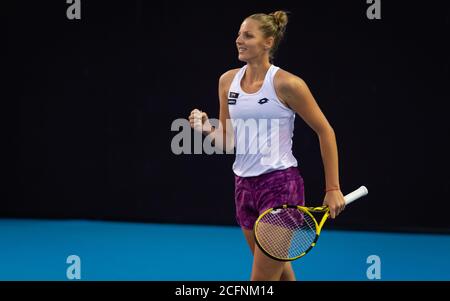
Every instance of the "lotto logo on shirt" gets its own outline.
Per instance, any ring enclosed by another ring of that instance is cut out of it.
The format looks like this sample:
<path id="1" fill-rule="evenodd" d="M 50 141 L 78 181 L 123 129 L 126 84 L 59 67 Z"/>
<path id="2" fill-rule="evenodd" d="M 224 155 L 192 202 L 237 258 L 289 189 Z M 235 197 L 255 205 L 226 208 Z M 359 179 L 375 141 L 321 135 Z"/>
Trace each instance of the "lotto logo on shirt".
<path id="1" fill-rule="evenodd" d="M 267 98 L 263 98 L 259 100 L 258 103 L 260 104 L 264 104 L 268 102 L 270 100 Z"/>

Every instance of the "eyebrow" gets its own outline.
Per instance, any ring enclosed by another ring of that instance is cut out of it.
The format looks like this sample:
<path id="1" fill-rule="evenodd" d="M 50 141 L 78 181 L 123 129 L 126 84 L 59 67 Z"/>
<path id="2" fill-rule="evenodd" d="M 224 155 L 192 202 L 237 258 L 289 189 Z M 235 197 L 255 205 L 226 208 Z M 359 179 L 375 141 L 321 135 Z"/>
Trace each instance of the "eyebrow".
<path id="1" fill-rule="evenodd" d="M 242 33 L 253 33 L 250 31 L 245 31 L 243 32 Z M 240 30 L 238 33 L 241 33 Z"/>

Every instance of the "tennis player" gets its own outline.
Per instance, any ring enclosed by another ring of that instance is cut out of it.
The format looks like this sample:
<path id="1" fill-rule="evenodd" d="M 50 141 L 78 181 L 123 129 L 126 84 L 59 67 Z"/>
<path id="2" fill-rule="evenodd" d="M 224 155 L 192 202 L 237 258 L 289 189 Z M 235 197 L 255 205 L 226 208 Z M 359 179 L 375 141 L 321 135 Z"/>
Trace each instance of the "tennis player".
<path id="1" fill-rule="evenodd" d="M 305 82 L 301 78 L 271 64 L 275 53 L 285 33 L 288 17 L 285 11 L 277 11 L 269 14 L 259 13 L 247 17 L 241 24 L 236 41 L 238 59 L 246 64 L 241 68 L 229 70 L 220 77 L 219 85 L 220 110 L 219 115 L 220 125 L 216 128 L 211 126 L 207 114 L 198 109 L 193 109 L 189 117 L 191 127 L 213 139 L 215 146 L 225 150 L 236 149 L 234 162 L 236 219 L 242 230 L 254 256 L 251 277 L 252 281 L 296 280 L 291 264 L 274 260 L 266 256 L 255 244 L 252 228 L 259 215 L 266 209 L 284 204 L 304 205 L 305 196 L 303 179 L 299 171 L 297 161 L 292 152 L 292 140 L 296 112 L 318 135 L 326 182 L 325 189 L 324 205 L 329 206 L 331 218 L 335 218 L 345 208 L 344 197 L 340 189 L 338 169 L 338 152 L 334 131 L 319 107 Z"/>

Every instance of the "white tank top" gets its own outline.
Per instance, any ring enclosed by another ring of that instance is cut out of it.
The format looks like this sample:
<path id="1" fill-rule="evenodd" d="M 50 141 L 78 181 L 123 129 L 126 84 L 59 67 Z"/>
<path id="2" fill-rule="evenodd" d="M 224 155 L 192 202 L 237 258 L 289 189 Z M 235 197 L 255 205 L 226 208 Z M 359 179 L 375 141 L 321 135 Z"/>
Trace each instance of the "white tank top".
<path id="1" fill-rule="evenodd" d="M 232 82 L 228 95 L 228 106 L 231 120 L 234 130 L 236 156 L 232 169 L 237 176 L 246 177 L 256 176 L 277 170 L 281 170 L 297 166 L 297 161 L 292 152 L 292 141 L 295 117 L 295 112 L 284 105 L 279 99 L 276 94 L 273 81 L 279 67 L 271 65 L 265 76 L 262 87 L 255 93 L 246 93 L 241 88 L 241 81 L 247 68 L 247 64 L 238 71 Z"/>

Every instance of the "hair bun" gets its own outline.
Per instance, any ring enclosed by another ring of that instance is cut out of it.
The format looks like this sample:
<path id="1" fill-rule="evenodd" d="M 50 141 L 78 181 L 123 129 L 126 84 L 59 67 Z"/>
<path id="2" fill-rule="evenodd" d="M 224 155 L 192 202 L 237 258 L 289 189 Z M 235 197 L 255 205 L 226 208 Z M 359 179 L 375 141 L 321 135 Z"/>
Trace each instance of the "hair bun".
<path id="1" fill-rule="evenodd" d="M 283 11 L 276 11 L 272 13 L 269 14 L 273 17 L 276 24 L 279 28 L 280 31 L 284 31 L 287 25 L 288 21 L 288 17 L 287 12 Z"/>

